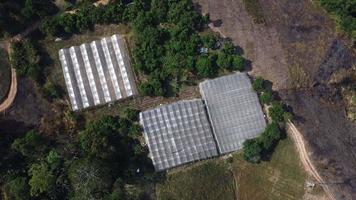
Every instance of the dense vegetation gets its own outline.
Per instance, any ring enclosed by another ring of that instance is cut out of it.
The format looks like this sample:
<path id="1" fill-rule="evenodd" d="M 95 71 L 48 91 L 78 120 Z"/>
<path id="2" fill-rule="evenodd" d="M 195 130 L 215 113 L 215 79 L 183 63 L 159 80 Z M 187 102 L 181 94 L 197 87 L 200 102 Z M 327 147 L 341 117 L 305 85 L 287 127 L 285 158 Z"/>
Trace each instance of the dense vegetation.
<path id="1" fill-rule="evenodd" d="M 42 78 L 42 70 L 40 69 L 38 52 L 34 46 L 33 42 L 29 40 L 23 40 L 25 41 L 20 41 L 12 43 L 11 46 L 11 53 L 10 57 L 11 65 L 15 68 L 17 73 L 21 76 L 27 76 L 37 82 L 40 82 Z"/>
<path id="2" fill-rule="evenodd" d="M 26 28 L 30 24 L 39 19 L 53 14 L 57 12 L 58 10 L 53 1 L 54 0 L 13 0 L 9 1 L 3 0 L 0 3 L 0 37 L 3 35 L 13 35 L 18 33 Z"/>
<path id="3" fill-rule="evenodd" d="M 267 82 L 260 77 L 257 77 L 253 82 L 252 87 L 258 92 L 260 99 L 261 103 L 269 106 L 268 110 L 268 114 L 272 122 L 268 124 L 264 131 L 259 137 L 252 139 L 246 140 L 243 145 L 244 153 L 244 159 L 250 162 L 254 163 L 258 163 L 262 160 L 269 159 L 280 139 L 284 137 L 283 133 L 281 129 L 281 125 L 284 122 L 288 122 L 288 120 L 291 120 L 292 116 L 290 112 L 287 112 L 285 106 L 281 103 L 275 100 L 274 99 L 273 91 L 267 88 Z"/>
<path id="4" fill-rule="evenodd" d="M 336 0 L 319 0 L 321 5 L 329 12 L 331 12 L 335 17 L 337 22 L 341 29 L 352 36 L 352 38 L 356 39 L 356 1 L 352 0 L 334 1 Z"/>
<path id="5" fill-rule="evenodd" d="M 57 36 L 64 36 L 94 28 L 94 24 L 124 23 L 128 24 L 133 28 L 135 46 L 133 52 L 134 62 L 134 66 L 142 75 L 139 90 L 143 95 L 156 96 L 164 96 L 175 95 L 182 84 L 193 81 L 196 77 L 200 78 L 216 76 L 220 70 L 243 70 L 245 65 L 245 59 L 240 55 L 238 55 L 236 50 L 232 43 L 228 42 L 221 44 L 216 36 L 212 34 L 204 34 L 200 33 L 206 28 L 208 17 L 202 17 L 194 8 L 190 0 L 176 1 L 169 1 L 155 0 L 149 1 L 135 0 L 128 4 L 120 1 L 116 1 L 104 6 L 96 7 L 89 3 L 84 3 L 74 14 L 64 13 L 46 19 L 42 25 L 42 29 L 45 33 Z"/>
<path id="6" fill-rule="evenodd" d="M 15 166 L 7 165 L 1 159 L 0 174 L 4 183 L 4 191 L 10 199 L 117 199 L 141 199 L 145 196 L 144 192 L 137 192 L 141 185 L 135 184 L 139 181 L 143 185 L 145 179 L 150 179 L 153 168 L 147 156 L 147 150 L 143 148 L 137 138 L 141 131 L 136 121 L 131 121 L 137 119 L 137 111 L 130 109 L 124 112 L 128 118 L 122 118 L 106 116 L 89 123 L 84 127 L 80 129 L 79 133 L 75 136 L 74 141 L 66 141 L 66 148 L 56 141 L 43 136 L 35 130 L 28 131 L 25 135 L 14 140 L 11 146 L 1 146 L 1 151 L 6 151 L 9 156 L 2 158 L 9 162 L 15 163 L 20 161 L 22 164 Z M 124 188 L 126 184 L 131 184 L 131 189 Z M 70 147 L 71 151 L 64 150 Z M 135 190 L 132 195 L 132 190 Z"/>

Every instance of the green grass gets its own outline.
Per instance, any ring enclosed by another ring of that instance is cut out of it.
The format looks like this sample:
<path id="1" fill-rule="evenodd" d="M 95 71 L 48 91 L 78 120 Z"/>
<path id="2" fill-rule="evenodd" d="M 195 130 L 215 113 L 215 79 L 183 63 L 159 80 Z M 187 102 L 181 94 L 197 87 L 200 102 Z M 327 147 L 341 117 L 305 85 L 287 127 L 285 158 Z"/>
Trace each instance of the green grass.
<path id="1" fill-rule="evenodd" d="M 289 139 L 285 139 L 279 143 L 270 161 L 257 164 L 252 164 L 244 161 L 241 154 L 237 154 L 234 156 L 233 169 L 238 185 L 238 192 L 239 200 L 301 200 L 305 192 L 304 187 L 306 175 L 300 163 L 298 155 L 291 140 Z"/>
<path id="2" fill-rule="evenodd" d="M 0 49 L 0 101 L 2 101 L 6 96 L 8 92 L 11 82 L 11 69 L 9 63 L 8 56 L 5 50 L 4 49 Z"/>
<path id="3" fill-rule="evenodd" d="M 180 171 L 173 173 L 169 173 L 165 182 L 157 185 L 157 199 L 160 200 L 226 200 L 231 200 L 235 199 L 234 185 L 233 177 L 231 172 L 228 168 L 228 165 L 224 161 L 220 162 L 220 158 L 215 160 L 210 160 L 200 165 Z"/>
<path id="4" fill-rule="evenodd" d="M 249 15 L 253 20 L 254 23 L 259 24 L 264 24 L 265 22 L 265 20 L 262 8 L 259 0 L 243 0 L 244 5 L 246 10 Z"/>

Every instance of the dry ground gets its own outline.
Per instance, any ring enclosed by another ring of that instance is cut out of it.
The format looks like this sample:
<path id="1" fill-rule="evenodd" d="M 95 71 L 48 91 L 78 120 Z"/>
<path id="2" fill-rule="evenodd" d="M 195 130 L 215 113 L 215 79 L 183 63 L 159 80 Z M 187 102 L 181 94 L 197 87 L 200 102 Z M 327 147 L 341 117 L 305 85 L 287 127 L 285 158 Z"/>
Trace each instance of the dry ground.
<path id="1" fill-rule="evenodd" d="M 251 18 L 244 9 L 243 0 L 196 0 L 203 13 L 209 13 L 212 20 L 221 20 L 221 26 L 217 30 L 243 48 L 246 57 L 252 61 L 252 74 L 259 75 L 273 82 L 273 88 L 277 90 L 281 96 L 293 109 L 297 117 L 295 121 L 298 129 L 302 131 L 317 167 L 324 179 L 329 183 L 332 190 L 337 195 L 337 199 L 356 199 L 356 125 L 345 118 L 345 108 L 339 94 L 340 89 L 328 84 L 331 74 L 337 70 L 343 68 L 349 69 L 355 63 L 356 57 L 355 51 L 349 48 L 350 41 L 341 37 L 336 33 L 334 23 L 321 8 L 315 5 L 309 0 L 294 1 L 284 0 L 266 0 L 260 1 L 265 18 L 266 24 L 257 25 L 252 22 Z"/>

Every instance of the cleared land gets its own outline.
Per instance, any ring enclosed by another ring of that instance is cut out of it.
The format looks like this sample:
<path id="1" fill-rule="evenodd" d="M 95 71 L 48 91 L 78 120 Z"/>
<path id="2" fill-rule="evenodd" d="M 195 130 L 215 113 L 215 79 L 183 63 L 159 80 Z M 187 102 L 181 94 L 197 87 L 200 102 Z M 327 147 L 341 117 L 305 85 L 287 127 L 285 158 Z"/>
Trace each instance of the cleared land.
<path id="1" fill-rule="evenodd" d="M 8 56 L 5 49 L 0 48 L 0 102 L 5 98 L 9 90 L 10 85 L 11 81 L 11 70 L 8 59 Z"/>
<path id="2" fill-rule="evenodd" d="M 318 184 L 315 188 L 307 190 L 305 186 L 308 177 L 303 168 L 292 140 L 288 138 L 279 143 L 270 161 L 254 164 L 249 163 L 244 160 L 241 153 L 235 153 L 231 162 L 230 158 L 219 158 L 177 168 L 168 173 L 165 181 L 156 186 L 157 199 L 161 200 L 170 199 L 174 200 L 178 199 L 191 200 L 196 199 L 227 200 L 231 199 L 248 200 L 319 200 L 327 199 L 322 189 Z"/>
<path id="3" fill-rule="evenodd" d="M 235 199 L 234 185 L 234 181 L 231 173 L 227 164 L 223 160 L 219 159 L 217 160 L 213 160 L 207 161 L 203 164 L 199 164 L 190 168 L 184 168 L 179 171 L 179 169 L 175 170 L 168 174 L 165 182 L 157 185 L 157 200 L 217 200 L 219 199 L 224 200 L 231 200 Z"/>
<path id="4" fill-rule="evenodd" d="M 298 200 L 302 199 L 305 192 L 304 185 L 305 185 L 306 175 L 301 165 L 297 154 L 291 140 L 285 139 L 279 143 L 274 154 L 269 162 L 263 162 L 259 164 L 252 164 L 244 161 L 241 154 L 234 155 L 233 170 L 238 186 L 238 200 L 245 200 Z"/>

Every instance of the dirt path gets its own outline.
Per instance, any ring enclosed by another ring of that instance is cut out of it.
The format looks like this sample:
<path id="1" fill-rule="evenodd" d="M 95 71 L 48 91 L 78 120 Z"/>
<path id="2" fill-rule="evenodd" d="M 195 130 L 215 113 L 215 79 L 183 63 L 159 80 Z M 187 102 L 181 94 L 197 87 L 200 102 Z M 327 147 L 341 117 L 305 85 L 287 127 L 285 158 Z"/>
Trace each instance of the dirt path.
<path id="1" fill-rule="evenodd" d="M 11 69 L 12 78 L 11 79 L 11 84 L 9 92 L 7 97 L 0 105 L 0 112 L 4 112 L 10 107 L 14 100 L 16 96 L 17 92 L 17 76 L 16 71 L 15 69 Z"/>
<path id="2" fill-rule="evenodd" d="M 336 200 L 336 199 L 328 186 L 323 179 L 319 174 L 311 160 L 308 154 L 308 152 L 306 148 L 305 141 L 302 135 L 298 130 L 293 123 L 288 123 L 288 128 L 287 128 L 297 148 L 297 150 L 304 168 L 310 176 L 311 175 L 319 183 L 324 190 L 325 192 L 328 196 L 330 200 Z"/>
<path id="3" fill-rule="evenodd" d="M 17 76 L 16 71 L 13 67 L 11 70 L 11 83 L 10 88 L 8 94 L 6 98 L 0 105 L 0 113 L 4 112 L 5 113 L 6 111 L 12 104 L 15 99 L 17 92 Z M 4 47 L 5 45 L 8 53 L 8 55 L 11 55 L 10 42 L 13 41 L 19 41 L 21 40 L 33 31 L 37 29 L 40 25 L 41 23 L 42 22 L 38 21 L 29 27 L 25 30 L 7 41 L 4 42 Z"/>

